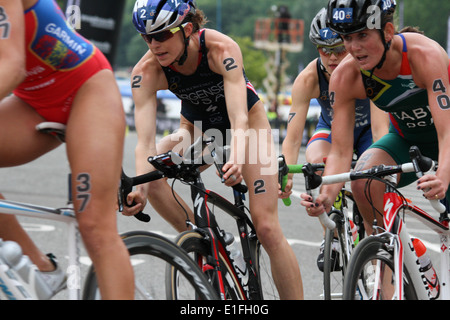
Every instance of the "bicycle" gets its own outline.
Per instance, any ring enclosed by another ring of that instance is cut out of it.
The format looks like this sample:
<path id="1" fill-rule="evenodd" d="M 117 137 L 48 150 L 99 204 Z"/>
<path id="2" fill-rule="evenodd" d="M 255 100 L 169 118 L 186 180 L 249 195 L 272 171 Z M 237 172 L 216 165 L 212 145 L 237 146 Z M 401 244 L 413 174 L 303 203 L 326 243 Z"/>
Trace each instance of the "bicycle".
<path id="1" fill-rule="evenodd" d="M 352 222 L 356 229 L 358 241 L 364 237 L 365 231 L 362 218 L 356 205 L 353 198 L 352 192 L 344 187 L 340 192 L 333 205 L 333 209 L 328 215 L 324 214 L 319 217 L 323 225 L 326 226 L 325 232 L 324 249 L 323 282 L 323 300 L 342 299 L 344 284 L 344 280 L 350 258 L 355 248 L 357 242 L 353 238 L 355 232 L 352 228 Z M 293 174 L 304 173 L 306 191 L 310 193 L 315 189 L 320 177 L 316 172 L 324 171 L 325 163 L 313 164 L 309 163 L 302 165 L 287 165 L 283 155 L 278 157 L 279 167 L 279 183 L 282 190 L 284 190 L 287 182 L 288 174 Z M 290 206 L 291 202 L 290 197 L 282 199 L 286 206 Z M 338 242 L 338 247 L 332 245 L 336 238 Z M 348 204 L 351 200 L 351 206 Z"/>
<path id="2" fill-rule="evenodd" d="M 434 210 L 439 213 L 439 219 L 437 220 L 404 197 L 396 187 L 396 173 L 402 173 L 415 172 L 418 177 L 422 176 L 423 172 L 436 171 L 437 163 L 421 154 L 418 148 L 414 146 L 410 150 L 411 163 L 392 166 L 380 165 L 367 170 L 357 171 L 323 177 L 322 184 L 327 184 L 343 182 L 359 179 L 368 179 L 366 185 L 366 195 L 370 201 L 370 196 L 367 192 L 368 187 L 373 180 L 385 183 L 383 227 L 377 227 L 374 221 L 374 233 L 361 241 L 352 254 L 344 284 L 344 299 L 371 299 L 375 300 L 412 299 L 431 299 L 430 291 L 424 274 L 421 270 L 413 243 L 405 221 L 405 215 L 409 214 L 421 223 L 429 228 L 439 236 L 441 248 L 440 255 L 441 259 L 441 299 L 450 299 L 450 289 L 448 288 L 450 259 L 448 250 L 449 222 L 447 208 L 437 200 L 431 200 L 430 203 Z"/>
<path id="3" fill-rule="evenodd" d="M 181 272 L 192 286 L 191 291 L 197 292 L 198 296 L 204 299 L 218 299 L 202 273 L 197 271 L 196 266 L 187 254 L 169 240 L 158 235 L 143 231 L 132 231 L 122 234 L 121 236 L 130 254 L 135 271 L 135 281 L 137 297 L 146 299 L 157 298 L 152 294 L 161 290 L 160 281 L 149 286 L 147 281 L 148 271 L 153 269 L 156 259 L 152 260 L 150 265 L 144 264 L 148 258 L 155 258 L 164 262 L 164 268 L 167 263 L 171 264 Z M 84 286 L 83 293 L 81 290 L 80 235 L 70 195 L 70 178 L 69 180 L 69 198 L 66 207 L 55 208 L 25 203 L 16 201 L 0 200 L 0 212 L 20 216 L 56 221 L 67 224 L 67 237 L 68 243 L 67 247 L 68 263 L 67 271 L 68 275 L 67 282 L 68 296 L 69 300 L 90 299 L 95 299 L 99 298 L 95 277 L 95 271 L 91 265 Z M 32 279 L 23 279 L 17 276 L 9 265 L 3 264 L 0 258 L 0 299 L 18 300 L 33 299 L 49 299 L 53 296 L 46 291 L 37 291 Z M 35 127 L 39 131 L 55 135 L 59 140 L 64 141 L 65 128 L 62 124 L 44 122 Z"/>
<path id="4" fill-rule="evenodd" d="M 185 152 L 185 158 L 171 151 L 147 159 L 162 177 L 177 180 L 190 186 L 195 216 L 195 222 L 190 221 L 187 215 L 186 224 L 192 229 L 182 233 L 176 238 L 175 243 L 191 255 L 197 266 L 207 277 L 220 299 L 259 300 L 277 295 L 274 285 L 268 280 L 262 278 L 266 276 L 261 270 L 265 259 L 252 222 L 249 216 L 249 212 L 244 203 L 247 188 L 244 184 L 233 185 L 234 204 L 214 191 L 207 190 L 202 180 L 200 168 L 207 164 L 214 164 L 220 173 L 228 148 L 219 146 L 214 142 L 214 138 L 204 139 L 199 137 Z M 180 271 L 168 265 L 166 272 L 166 283 L 172 299 L 182 299 L 182 283 L 178 278 Z M 217 218 L 219 216 L 231 217 L 236 224 L 240 241 L 235 241 L 235 236 L 220 227 Z M 151 180 L 141 176 L 140 180 L 146 182 Z M 263 284 L 269 284 L 268 290 L 264 290 Z M 240 249 L 233 245 L 240 242 Z"/>

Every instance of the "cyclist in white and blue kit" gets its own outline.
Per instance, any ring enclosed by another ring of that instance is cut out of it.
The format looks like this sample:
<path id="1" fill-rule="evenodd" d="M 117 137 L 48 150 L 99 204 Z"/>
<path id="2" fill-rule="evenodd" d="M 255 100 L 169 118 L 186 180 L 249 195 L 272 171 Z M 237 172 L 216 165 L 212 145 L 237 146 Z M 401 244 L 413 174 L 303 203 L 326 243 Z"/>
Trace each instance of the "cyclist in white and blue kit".
<path id="1" fill-rule="evenodd" d="M 331 149 L 333 112 L 328 94 L 330 77 L 348 53 L 341 38 L 337 34 L 327 27 L 327 10 L 323 7 L 312 20 L 309 36 L 310 41 L 316 46 L 320 56 L 309 64 L 297 77 L 292 88 L 292 102 L 287 129 L 287 134 L 282 147 L 282 152 L 285 157 L 287 164 L 296 164 L 302 141 L 302 137 L 311 99 L 316 99 L 321 107 L 321 111 L 318 123 L 315 130 L 306 147 L 305 156 L 307 162 L 314 163 L 321 163 Z M 367 99 L 357 99 L 352 105 L 355 110 L 355 121 L 353 133 L 353 148 L 357 158 L 375 141 L 388 132 L 388 118 L 386 113 L 378 109 Z M 292 192 L 293 180 L 290 174 L 284 192 L 280 191 L 279 198 L 287 198 Z M 319 269 L 323 270 L 323 242 L 320 248 L 320 252 L 317 262 Z M 339 245 L 336 238 L 334 249 Z"/>

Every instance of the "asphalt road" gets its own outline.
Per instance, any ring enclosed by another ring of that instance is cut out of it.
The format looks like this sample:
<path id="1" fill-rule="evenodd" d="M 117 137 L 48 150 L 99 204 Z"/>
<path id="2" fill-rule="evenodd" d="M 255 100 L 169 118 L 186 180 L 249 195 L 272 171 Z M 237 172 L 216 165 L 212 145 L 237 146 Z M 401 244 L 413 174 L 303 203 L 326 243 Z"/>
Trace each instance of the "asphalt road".
<path id="1" fill-rule="evenodd" d="M 0 170 L 0 191 L 8 199 L 49 206 L 61 207 L 66 204 L 67 194 L 67 175 L 69 171 L 64 145 L 37 160 L 22 166 Z M 304 210 L 298 203 L 298 198 L 294 197 L 291 206 L 287 207 L 279 200 L 279 218 L 286 237 L 289 241 L 297 257 L 301 270 L 305 295 L 305 299 L 312 300 L 319 299 L 322 292 L 322 275 L 316 266 L 316 260 L 322 238 L 322 232 L 318 220 L 307 216 Z M 26 218 L 21 220 L 26 229 L 44 252 L 54 252 L 64 264 L 64 251 L 65 227 L 51 222 L 34 220 Z M 131 218 L 118 214 L 118 224 L 120 232 L 135 230 L 146 230 L 160 233 L 172 239 L 176 236 L 176 232 L 148 205 L 145 211 L 151 215 L 152 219 L 150 223 L 146 224 Z M 430 231 L 423 229 L 410 219 L 409 227 L 413 230 L 414 234 L 422 239 L 434 257 L 439 250 L 436 237 L 432 235 Z M 130 132 L 126 139 L 125 153 L 123 165 L 126 172 L 130 175 L 134 175 L 134 149 L 136 142 L 136 136 L 135 132 Z M 207 187 L 226 196 L 232 192 L 223 186 L 212 170 L 203 175 Z M 414 199 L 425 209 L 430 208 L 419 193 L 412 186 L 404 189 L 404 194 Z M 189 202 L 189 188 L 179 183 L 174 186 L 178 193 Z M 295 181 L 295 190 L 303 193 L 304 183 L 299 175 Z M 299 163 L 304 163 L 304 149 L 302 148 L 299 159 Z M 64 292 L 55 297 L 59 299 L 66 299 Z M 87 264 L 89 260 L 82 252 L 83 257 L 82 262 Z"/>

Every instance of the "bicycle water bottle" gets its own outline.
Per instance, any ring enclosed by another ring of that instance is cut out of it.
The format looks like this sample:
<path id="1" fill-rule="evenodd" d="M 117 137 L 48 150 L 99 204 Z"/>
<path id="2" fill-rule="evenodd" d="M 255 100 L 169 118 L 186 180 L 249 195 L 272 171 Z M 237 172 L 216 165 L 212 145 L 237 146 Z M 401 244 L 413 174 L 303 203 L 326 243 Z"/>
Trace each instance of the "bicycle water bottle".
<path id="1" fill-rule="evenodd" d="M 414 248 L 416 252 L 420 266 L 420 271 L 423 272 L 426 278 L 430 292 L 431 299 L 435 299 L 438 298 L 440 291 L 440 287 L 438 278 L 435 270 L 432 264 L 431 260 L 428 254 L 425 246 L 421 240 L 417 238 L 413 238 L 412 240 Z"/>
<path id="2" fill-rule="evenodd" d="M 22 254 L 22 251 L 20 247 L 16 242 L 10 241 L 6 241 L 4 242 L 0 240 L 0 264 L 2 264 L 2 274 L 7 275 L 10 284 L 12 284 L 12 288 L 7 288 L 8 293 L 3 290 L 4 294 L 8 296 L 9 299 L 38 299 L 42 300 L 51 298 L 53 294 L 51 289 L 43 279 L 36 266 L 31 261 L 28 256 Z"/>
<path id="3" fill-rule="evenodd" d="M 238 247 L 236 242 L 235 242 L 229 246 L 230 254 L 230 258 L 233 259 L 235 267 L 238 269 L 239 273 L 244 274 L 246 269 L 246 264 L 245 262 L 242 254 Z"/>
<path id="4" fill-rule="evenodd" d="M 350 219 L 349 218 L 349 222 L 351 230 L 352 239 L 355 246 L 359 243 L 359 234 L 356 226 L 352 220 Z"/>

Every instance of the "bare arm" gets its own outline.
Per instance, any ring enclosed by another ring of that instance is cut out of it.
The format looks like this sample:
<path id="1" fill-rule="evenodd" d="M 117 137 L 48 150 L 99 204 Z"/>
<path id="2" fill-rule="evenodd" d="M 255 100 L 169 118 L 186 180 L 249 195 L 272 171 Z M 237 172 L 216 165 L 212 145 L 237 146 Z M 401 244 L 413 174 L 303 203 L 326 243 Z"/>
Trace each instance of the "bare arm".
<path id="1" fill-rule="evenodd" d="M 224 88 L 227 105 L 228 114 L 233 134 L 231 138 L 231 154 L 229 162 L 224 167 L 224 178 L 227 179 L 233 174 L 236 180 L 227 182 L 228 186 L 242 181 L 242 166 L 244 162 L 243 155 L 246 155 L 247 143 L 246 135 L 249 127 L 247 105 L 247 91 L 245 79 L 243 73 L 244 68 L 242 55 L 239 46 L 231 39 L 226 36 L 212 30 L 208 30 L 207 36 L 209 39 L 205 42 L 210 44 L 208 59 L 210 62 L 210 68 L 215 72 L 222 75 L 224 80 Z"/>
<path id="2" fill-rule="evenodd" d="M 363 82 L 358 78 L 360 70 L 355 68 L 352 60 L 346 58 L 333 73 L 330 82 L 329 91 L 330 103 L 334 111 L 334 115 L 332 125 L 332 142 L 331 149 L 327 157 L 327 164 L 325 168 L 324 175 L 330 175 L 345 172 L 350 169 L 353 151 L 354 136 L 353 132 L 355 123 L 355 100 L 363 98 L 365 88 L 361 88 Z M 319 215 L 324 211 L 329 212 L 332 204 L 343 184 L 334 184 L 332 185 L 324 185 L 315 203 L 311 203 L 311 198 L 303 194 L 301 198 L 305 199 L 300 203 L 308 208 L 315 208 L 308 213 L 311 215 Z M 358 88 L 363 92 L 358 95 Z"/>
<path id="3" fill-rule="evenodd" d="M 158 66 L 152 58 L 151 52 L 148 52 L 138 63 L 133 70 L 131 77 L 131 82 L 133 98 L 135 105 L 134 115 L 135 119 L 136 131 L 138 139 L 135 151 L 136 174 L 138 175 L 146 173 L 154 169 L 147 160 L 149 156 L 156 155 L 156 112 L 157 106 L 156 93 L 158 90 L 159 75 Z M 141 184 L 136 187 L 136 191 L 129 194 L 127 200 L 129 206 L 134 201 L 138 204 L 130 208 L 124 207 L 124 215 L 134 215 L 144 208 L 147 201 L 148 184 Z"/>
<path id="4" fill-rule="evenodd" d="M 21 1 L 0 0 L 0 78 L 2 82 L 0 86 L 0 100 L 10 94 L 12 90 L 16 88 L 25 78 L 25 69 L 26 63 L 25 52 L 24 9 Z"/>
<path id="5" fill-rule="evenodd" d="M 439 168 L 435 176 L 431 175 L 427 175 L 419 180 L 419 184 L 422 189 L 431 188 L 425 195 L 428 199 L 433 199 L 436 195 L 441 199 L 445 197 L 450 181 L 450 164 L 448 160 L 450 156 L 450 129 L 448 125 L 450 122 L 450 97 L 449 92 L 450 88 L 449 79 L 449 58 L 445 51 L 434 41 L 425 37 L 416 35 L 412 35 L 408 37 L 409 58 L 414 78 L 417 84 L 427 90 L 430 109 L 437 132 L 439 145 Z"/>
<path id="6" fill-rule="evenodd" d="M 310 103 L 310 100 L 319 96 L 318 78 L 315 66 L 316 64 L 316 59 L 307 66 L 307 68 L 298 75 L 294 83 L 292 90 L 292 105 L 289 114 L 287 129 L 287 133 L 282 145 L 282 153 L 285 157 L 287 164 L 296 164 L 298 159 L 298 155 L 302 144 L 304 128 Z M 288 181 L 284 192 L 279 195 L 283 198 L 289 195 L 292 188 L 292 173 L 288 177 Z"/>

